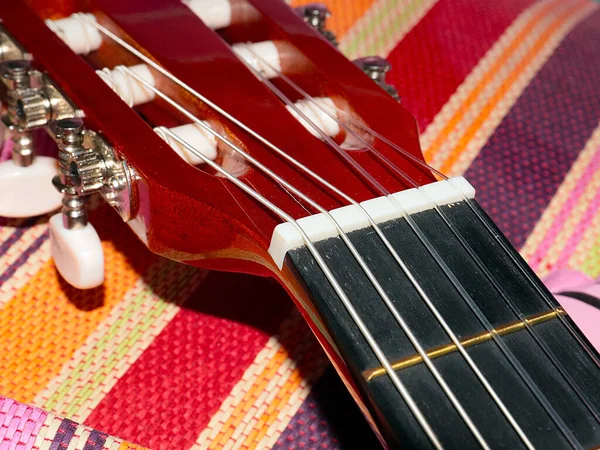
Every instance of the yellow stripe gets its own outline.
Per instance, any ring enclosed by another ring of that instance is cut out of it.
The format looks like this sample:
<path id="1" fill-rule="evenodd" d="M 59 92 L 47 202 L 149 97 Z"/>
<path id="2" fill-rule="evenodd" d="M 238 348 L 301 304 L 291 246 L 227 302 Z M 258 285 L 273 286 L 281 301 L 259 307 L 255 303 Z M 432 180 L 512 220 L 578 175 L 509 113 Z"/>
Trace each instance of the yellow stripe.
<path id="1" fill-rule="evenodd" d="M 580 0 L 568 2 L 552 0 L 538 3 L 521 14 L 471 73 L 427 129 L 422 138 L 425 154 L 431 164 L 452 175 L 463 173 L 528 84 L 569 31 L 597 6 Z"/>
<path id="2" fill-rule="evenodd" d="M 197 288 L 205 273 L 194 268 L 166 260 L 160 259 L 149 271 L 147 278 L 152 280 L 153 286 L 148 286 L 141 278 L 135 286 L 98 326 L 96 330 L 63 367 L 61 371 L 36 398 L 35 403 L 57 414 L 65 416 L 82 423 L 128 369 L 166 326 L 180 309 L 177 305 L 186 299 L 193 290 Z"/>
<path id="3" fill-rule="evenodd" d="M 134 285 L 140 275 L 129 263 L 126 256 L 115 249 L 112 243 L 103 242 L 106 267 L 106 281 L 103 288 L 82 292 L 64 285 L 57 275 L 52 262 L 46 262 L 38 273 L 3 308 L 0 317 L 0 365 L 3 375 L 0 379 L 0 392 L 25 403 L 31 403 L 36 396 L 60 370 L 62 366 L 86 340 L 111 310 Z M 157 258 L 150 255 L 140 268 L 145 271 L 148 263 Z"/>
<path id="4" fill-rule="evenodd" d="M 309 390 L 299 392 L 297 388 L 307 381 L 302 381 L 302 373 L 318 373 L 317 369 L 308 371 L 307 365 L 315 369 L 326 365 L 326 359 L 315 340 L 296 312 L 292 317 L 281 325 L 279 337 L 272 337 L 261 351 L 225 400 L 206 428 L 197 439 L 193 449 L 223 448 L 227 444 L 234 448 L 244 445 L 248 437 L 248 429 L 265 426 L 265 430 L 272 427 L 283 429 L 287 421 L 282 425 L 278 412 L 283 411 L 289 420 L 302 403 Z M 303 372 L 295 366 L 295 361 L 301 361 L 310 354 L 310 360 L 303 364 Z M 288 355 L 288 348 L 294 349 L 294 355 Z M 252 437 L 263 438 L 252 431 Z"/>
<path id="5" fill-rule="evenodd" d="M 600 210 L 598 210 L 591 224 L 588 228 L 583 238 L 578 245 L 575 251 L 569 262 L 569 267 L 582 271 L 594 278 L 600 277 Z"/>

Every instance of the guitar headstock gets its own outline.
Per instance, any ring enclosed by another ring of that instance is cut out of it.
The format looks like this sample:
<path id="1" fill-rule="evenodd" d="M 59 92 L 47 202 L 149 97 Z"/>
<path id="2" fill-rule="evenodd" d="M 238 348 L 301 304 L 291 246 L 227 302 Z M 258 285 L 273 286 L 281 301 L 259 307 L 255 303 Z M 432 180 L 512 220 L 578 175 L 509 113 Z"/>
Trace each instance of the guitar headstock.
<path id="1" fill-rule="evenodd" d="M 13 140 L 30 138 L 35 130 L 45 128 L 57 142 L 61 172 L 54 183 L 64 195 L 63 216 L 51 220 L 59 252 L 95 239 L 92 235 L 71 240 L 70 231 L 82 232 L 86 225 L 83 197 L 99 191 L 154 253 L 184 262 L 219 269 L 269 274 L 278 270 L 267 250 L 274 230 L 283 218 L 240 187 L 241 183 L 295 220 L 318 212 L 306 198 L 328 211 L 348 204 L 347 197 L 359 202 L 413 186 L 380 161 L 381 156 L 419 186 L 436 180 L 422 163 L 416 121 L 392 95 L 382 76 L 389 67 L 374 59 L 351 63 L 332 44 L 332 35 L 323 27 L 327 12 L 311 4 L 298 12 L 280 0 L 145 0 L 141 1 L 97 0 L 59 2 L 48 0 L 24 0 L 1 3 L 0 16 L 5 33 L 1 56 L 7 89 L 7 121 L 13 128 Z M 15 70 L 28 74 L 21 88 L 14 85 Z M 50 209 L 58 207 L 55 194 L 47 203 Z M 332 192 L 319 178 L 338 189 Z M 48 180 L 42 189 L 52 191 Z M 98 270 L 97 266 L 87 266 L 86 271 Z M 377 159 L 369 149 L 377 149 Z"/>

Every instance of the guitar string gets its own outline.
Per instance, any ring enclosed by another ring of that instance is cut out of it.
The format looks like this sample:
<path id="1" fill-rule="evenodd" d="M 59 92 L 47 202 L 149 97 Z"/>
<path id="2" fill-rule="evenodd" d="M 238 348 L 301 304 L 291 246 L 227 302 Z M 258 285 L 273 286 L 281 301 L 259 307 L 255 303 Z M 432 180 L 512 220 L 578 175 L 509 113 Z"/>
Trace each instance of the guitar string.
<path id="1" fill-rule="evenodd" d="M 526 446 L 532 450 L 533 445 L 489 382 L 463 346 L 458 337 L 429 298 L 425 296 L 423 300 L 475 374 L 502 413 L 514 429 L 516 433 Z M 297 107 L 294 102 L 290 99 L 258 70 L 242 58 L 239 59 L 273 92 L 288 106 L 305 121 L 341 156 L 351 159 L 350 163 L 362 174 L 365 170 L 353 159 L 329 136 L 312 120 Z M 421 242 L 428 249 L 433 248 L 433 244 L 425 237 L 423 233 L 401 204 L 382 186 L 381 188 L 382 194 L 390 198 L 395 205 L 400 211 L 402 217 L 405 217 Z M 404 270 L 404 263 L 401 258 L 383 233 L 379 233 L 381 239 L 400 267 Z M 255 58 L 262 61 L 266 66 L 284 79 L 292 88 L 296 88 L 295 84 L 279 71 L 249 48 Z M 431 254 L 436 259 L 442 259 L 436 251 Z M 313 98 L 306 95 L 305 98 L 316 104 Z M 418 187 L 417 183 L 410 179 L 414 187 Z M 487 330 L 493 334 L 493 327 Z M 374 150 L 370 145 L 363 141 L 363 143 Z M 474 301 L 467 299 L 468 304 Z M 435 204 L 430 197 L 428 200 Z M 359 136 L 353 136 L 362 140 Z"/>
<path id="2" fill-rule="evenodd" d="M 442 444 L 431 426 L 406 387 L 392 367 L 390 362 L 381 349 L 344 291 L 329 268 L 324 259 L 314 245 L 300 224 L 290 216 L 259 193 L 231 174 L 222 167 L 208 158 L 204 154 L 193 147 L 166 128 L 162 127 L 161 131 L 173 139 L 221 174 L 247 194 L 279 216 L 283 220 L 293 225 L 301 235 L 308 249 L 341 301 L 364 338 L 397 389 L 426 435 L 437 450 L 444 450 Z"/>
<path id="3" fill-rule="evenodd" d="M 596 351 L 592 348 L 588 342 L 583 339 L 564 315 L 560 314 L 559 306 L 551 301 L 548 294 L 545 289 L 538 284 L 530 272 L 530 270 L 521 259 L 514 255 L 512 251 L 504 240 L 488 222 L 476 205 L 474 201 L 464 195 L 463 199 L 472 211 L 510 258 L 527 280 L 534 288 L 549 308 L 556 312 L 559 319 L 577 341 L 580 346 L 588 355 L 598 368 L 600 368 L 600 357 Z M 399 146 L 371 128 L 360 122 L 344 111 L 336 110 L 347 118 L 351 123 L 376 138 L 422 167 L 432 171 L 437 176 L 443 179 L 449 179 L 445 175 Z"/>
<path id="4" fill-rule="evenodd" d="M 133 77 L 138 81 L 191 120 L 221 141 L 225 143 L 237 153 L 242 156 L 253 165 L 300 198 L 318 211 L 327 216 L 336 228 L 341 238 L 379 295 L 390 310 L 406 335 L 429 369 L 432 374 L 476 439 L 485 450 L 490 448 L 481 434 L 442 376 L 434 365 L 427 353 L 414 334 L 402 316 L 395 309 L 391 300 L 356 248 L 333 216 L 325 209 L 305 194 L 283 179 L 250 155 L 237 146 L 227 138 L 214 130 L 187 110 L 132 71 L 120 65 L 114 70 L 120 70 Z M 413 276 L 411 282 L 418 292 L 424 292 Z M 412 276 L 406 267 L 408 278 Z"/>
<path id="5" fill-rule="evenodd" d="M 572 378 L 551 349 L 544 343 L 535 327 L 529 323 L 520 308 L 511 300 L 509 295 L 492 274 L 461 233 L 453 224 L 448 216 L 425 190 L 423 193 L 434 205 L 437 213 L 468 253 L 502 297 L 504 301 L 518 318 L 525 326 L 528 331 L 587 408 L 600 424 L 600 415 L 594 405 L 589 402 L 578 383 Z M 326 106 L 320 104 L 297 84 L 287 76 L 272 65 L 249 47 L 248 49 L 256 60 L 275 73 L 306 100 L 310 102 L 313 111 L 318 110 L 323 112 L 341 127 L 355 138 L 397 174 L 415 188 L 419 187 L 418 183 L 404 171 L 391 161 L 377 149 L 365 140 L 361 136 L 328 110 Z M 278 89 L 252 65 L 240 58 L 270 89 L 275 88 L 275 94 L 286 104 L 295 107 L 294 103 Z M 330 145 L 340 147 L 313 122 L 312 126 Z M 302 114 L 304 120 L 309 121 L 297 108 L 293 108 L 298 114 Z M 493 326 L 486 320 L 489 325 L 488 332 L 492 332 Z M 408 152 L 400 147 L 403 156 Z M 343 112 L 338 108 L 334 108 L 338 112 Z M 464 195 L 464 199 L 472 200 Z M 337 151 L 344 151 L 338 147 Z"/>
<path id="6" fill-rule="evenodd" d="M 378 287 L 375 285 L 376 281 L 372 275 L 373 274 L 368 274 L 368 272 L 366 272 L 373 283 L 375 281 L 374 286 Z M 380 287 L 376 290 L 380 291 L 380 295 L 383 292 L 385 294 L 381 288 Z M 368 271 L 368 268 L 366 266 L 362 268 L 365 269 L 367 269 Z M 168 77 L 173 79 L 175 77 L 169 76 L 171 77 Z M 383 296 L 382 297 L 385 301 L 385 296 Z M 355 257 L 357 256 L 359 255 L 355 255 Z M 160 67 L 159 65 L 158 67 Z M 173 81 L 175 81 L 174 79 Z M 456 404 L 455 406 L 457 406 Z M 473 429 L 472 431 L 474 431 Z"/>
<path id="7" fill-rule="evenodd" d="M 407 217 L 411 227 L 434 258 L 439 266 L 461 295 L 470 308 L 490 334 L 508 360 L 567 439 L 573 446 L 576 440 L 562 419 L 512 352 L 506 345 L 500 336 L 495 333 L 495 329 L 450 269 L 429 240 L 411 218 Z M 295 104 L 261 73 L 245 61 L 242 61 L 286 104 L 291 107 L 306 121 L 331 145 L 339 152 L 347 153 L 330 138 L 324 131 L 297 108 Z M 320 105 L 291 80 L 250 49 L 256 58 L 260 60 L 269 68 L 276 73 L 316 107 L 326 112 L 324 107 Z M 375 149 L 354 132 L 348 129 L 351 133 L 372 151 L 378 153 Z M 404 178 L 414 186 L 420 186 L 414 180 L 398 168 Z M 439 207 L 425 191 L 424 193 L 433 204 L 438 214 L 443 214 Z M 450 230 L 458 237 L 463 238 L 453 225 Z M 345 127 L 339 120 L 330 115 L 340 126 Z M 481 269 L 486 269 L 480 259 L 479 264 Z M 389 192 L 385 189 L 382 193 L 389 196 Z M 462 239 L 464 246 L 468 244 Z M 449 335 L 454 342 L 453 335 Z M 353 164 L 358 164 L 354 159 Z M 364 172 L 364 168 L 358 168 Z M 458 351 L 461 347 L 457 346 Z M 447 225 L 451 225 L 446 221 Z"/>

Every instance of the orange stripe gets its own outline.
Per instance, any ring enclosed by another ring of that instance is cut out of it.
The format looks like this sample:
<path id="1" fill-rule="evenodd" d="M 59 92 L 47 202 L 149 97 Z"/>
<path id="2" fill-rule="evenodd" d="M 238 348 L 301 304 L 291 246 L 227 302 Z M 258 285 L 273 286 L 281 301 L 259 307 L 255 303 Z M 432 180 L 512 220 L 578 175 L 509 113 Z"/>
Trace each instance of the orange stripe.
<path id="1" fill-rule="evenodd" d="M 491 67 L 484 77 L 479 82 L 476 87 L 472 90 L 459 109 L 455 113 L 435 139 L 424 152 L 425 159 L 431 159 L 434 153 L 448 137 L 453 130 L 462 119 L 464 115 L 478 98 L 481 93 L 511 57 L 535 27 L 540 20 L 556 8 L 558 1 L 550 2 L 528 21 L 526 25 L 514 38 L 511 44 Z"/>
<path id="2" fill-rule="evenodd" d="M 443 164 L 439 169 L 443 173 L 449 170 L 456 162 L 469 142 L 480 128 L 482 124 L 489 116 L 521 73 L 525 71 L 530 62 L 542 49 L 551 35 L 567 22 L 571 16 L 587 7 L 587 4 L 580 4 L 567 10 L 541 35 L 532 47 L 501 85 L 490 100 L 472 123 Z"/>
<path id="3" fill-rule="evenodd" d="M 253 403 L 258 396 L 259 393 L 263 392 L 266 386 L 271 380 L 288 357 L 288 351 L 282 346 L 274 357 L 267 365 L 259 376 L 260 383 L 252 387 L 244 396 L 244 400 L 238 403 L 235 408 L 231 413 L 227 421 L 221 426 L 221 430 L 211 443 L 210 448 L 218 448 L 219 445 L 223 445 L 228 442 L 232 434 L 240 424 L 249 409 L 250 403 Z"/>
<path id="4" fill-rule="evenodd" d="M 0 393 L 26 403 L 31 403 L 35 397 L 60 371 L 63 366 L 109 313 L 113 307 L 134 285 L 142 273 L 146 273 L 149 265 L 157 258 L 149 255 L 139 258 L 135 270 L 128 259 L 133 253 L 124 254 L 116 250 L 112 242 L 103 242 L 107 277 L 104 286 L 90 291 L 78 291 L 65 284 L 57 274 L 52 262 L 48 261 L 38 272 L 4 307 L 0 316 L 0 369 L 2 373 L 0 380 Z M 131 245 L 132 235 L 126 234 L 131 243 L 122 246 L 141 253 L 140 244 Z M 119 239 L 118 245 L 125 244 L 124 239 Z"/>
<path id="5" fill-rule="evenodd" d="M 332 12 L 332 16 L 328 22 L 328 28 L 335 33 L 338 39 L 341 39 L 348 31 L 368 10 L 377 0 L 353 0 L 350 8 L 348 0 L 326 0 L 322 1 Z M 294 7 L 314 3 L 314 0 L 295 0 L 291 3 Z"/>

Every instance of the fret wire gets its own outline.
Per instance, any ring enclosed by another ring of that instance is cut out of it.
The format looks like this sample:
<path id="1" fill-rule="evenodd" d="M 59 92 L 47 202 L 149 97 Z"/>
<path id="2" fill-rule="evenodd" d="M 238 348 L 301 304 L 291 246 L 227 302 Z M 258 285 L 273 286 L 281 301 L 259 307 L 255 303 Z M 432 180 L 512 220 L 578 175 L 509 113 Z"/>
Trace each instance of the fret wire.
<path id="1" fill-rule="evenodd" d="M 325 209 L 319 205 L 310 198 L 273 172 L 234 144 L 228 139 L 222 136 L 197 118 L 183 107 L 175 102 L 132 71 L 123 66 L 118 68 L 134 78 L 157 95 L 170 104 L 191 120 L 228 145 L 235 151 L 276 181 L 290 190 L 320 212 L 326 215 L 336 228 L 341 238 L 379 295 L 390 310 L 416 350 L 421 355 L 431 371 L 434 377 L 477 440 L 484 449 L 490 449 L 485 440 L 437 369 L 429 360 L 424 349 L 406 322 L 394 307 L 391 300 L 362 257 L 333 216 Z M 405 265 L 407 275 L 415 287 L 422 295 L 426 295 Z"/>
<path id="2" fill-rule="evenodd" d="M 556 318 L 567 313 L 562 309 L 558 312 L 553 310 L 533 315 L 525 318 L 524 321 L 519 320 L 496 328 L 493 333 L 503 336 L 525 329 L 527 324 L 534 326 Z M 460 340 L 461 345 L 466 348 L 493 340 L 492 332 L 482 332 Z M 392 362 L 392 367 L 397 371 L 423 363 L 419 355 L 412 355 Z M 433 359 L 441 357 L 457 351 L 457 346 L 454 344 L 446 344 L 430 349 L 427 353 L 429 357 Z M 382 367 L 378 367 L 363 371 L 363 375 L 367 381 L 371 381 L 386 374 Z"/>
<path id="3" fill-rule="evenodd" d="M 314 99 L 292 80 L 250 48 L 249 49 L 255 58 L 268 68 L 274 72 L 307 100 L 310 101 L 312 106 L 322 111 L 357 139 L 377 157 L 390 167 L 394 171 L 415 187 L 420 186 L 414 180 L 380 152 L 367 142 L 322 105 L 318 104 Z M 486 276 L 492 283 L 494 287 L 502 296 L 504 300 L 515 314 L 523 321 L 524 316 L 520 309 L 517 307 L 480 259 L 449 219 L 427 192 L 423 193 L 434 205 L 437 212 L 475 262 L 484 272 Z M 600 415 L 594 406 L 589 402 L 579 386 L 549 348 L 543 341 L 535 330 L 525 321 L 524 323 L 528 331 L 564 378 L 597 421 L 600 423 Z M 385 139 L 390 146 L 394 146 L 403 155 L 415 160 L 421 165 L 431 170 L 444 179 L 448 178 L 438 171 L 405 150 Z M 556 422 L 562 420 L 548 402 L 540 391 L 535 395 Z M 512 365 L 518 364 L 521 373 L 526 376 L 525 381 L 531 381 L 530 388 L 537 390 L 534 383 L 520 365 L 510 350 L 507 347 L 503 352 L 507 358 L 513 359 Z M 472 210 L 477 213 L 478 220 L 480 221 L 491 231 L 489 227 L 482 217 L 480 212 L 473 207 L 472 200 L 463 195 L 463 200 L 466 200 Z M 542 294 L 545 303 L 549 305 L 557 314 L 562 323 L 567 323 L 564 314 L 559 314 L 559 310 L 556 306 L 549 303 L 544 295 Z M 264 83 L 275 89 L 274 85 L 264 76 L 251 66 L 250 67 Z M 582 342 L 578 335 L 572 330 L 572 326 L 567 329 L 577 338 L 578 342 Z M 541 292 L 540 289 L 527 273 L 529 282 L 534 284 L 535 288 Z M 312 125 L 322 136 L 326 134 L 313 123 Z M 351 117 L 347 112 L 339 110 L 337 107 L 336 111 L 344 114 L 348 117 Z M 565 425 L 562 429 L 564 433 L 570 433 Z M 328 142 L 332 145 L 337 146 L 336 143 L 329 139 Z M 507 250 L 513 260 L 515 259 L 511 252 Z M 488 332 L 493 329 L 489 323 Z M 294 108 L 297 113 L 302 114 L 297 108 Z M 589 352 L 589 348 L 586 346 L 583 348 Z M 367 127 L 373 134 L 375 133 L 372 129 Z M 495 238 L 498 240 L 498 236 L 494 233 Z M 481 317 L 483 313 L 479 310 Z M 427 242 L 422 242 L 427 246 Z M 505 354 L 507 350 L 510 354 Z M 309 121 L 306 117 L 303 119 Z M 350 119 L 356 123 L 353 118 Z M 570 436 L 566 436 L 568 440 Z M 447 271 L 442 267 L 446 273 Z"/>
<path id="4" fill-rule="evenodd" d="M 160 128 L 168 135 L 220 173 L 249 195 L 274 212 L 287 222 L 293 224 L 301 235 L 308 249 L 341 301 L 375 355 L 385 369 L 394 385 L 402 397 L 429 439 L 436 449 L 440 450 L 444 448 L 436 434 L 405 386 L 391 366 L 389 361 L 381 349 L 356 310 L 323 258 L 299 223 L 286 213 L 256 191 L 252 189 L 236 177 L 230 174 L 200 152 L 166 128 Z"/>
<path id="5" fill-rule="evenodd" d="M 494 238 L 500 245 L 505 253 L 512 259 L 514 264 L 516 264 L 520 271 L 543 299 L 547 306 L 557 311 L 559 307 L 548 300 L 545 292 L 532 277 L 529 272 L 529 268 L 524 266 L 522 261 L 515 257 L 511 250 L 495 231 L 487 222 L 485 218 L 475 205 L 473 200 L 463 195 L 463 199 L 478 219 L 494 237 Z M 449 178 L 448 177 L 430 165 L 411 154 L 401 147 L 368 126 L 357 121 L 350 115 L 346 111 L 336 110 L 349 119 L 351 123 L 380 140 L 390 147 L 403 155 L 422 167 L 432 171 L 436 175 L 445 180 Z M 559 315 L 559 319 L 563 325 L 577 341 L 582 349 L 586 352 L 595 365 L 600 369 L 600 357 L 594 349 L 590 347 L 589 343 L 582 339 L 571 323 L 567 320 L 567 316 Z M 321 109 L 325 112 L 331 117 L 331 114 L 324 109 Z"/>
<path id="6" fill-rule="evenodd" d="M 450 338 L 469 366 L 524 444 L 530 449 L 534 448 L 532 443 L 477 365 L 463 347 L 459 339 L 435 306 L 410 272 L 401 258 L 377 226 L 375 230 L 389 251 L 416 289 L 436 319 Z M 473 300 L 453 274 L 430 242 L 404 208 L 395 198 L 388 196 L 406 219 L 410 227 L 430 253 L 471 308 L 478 308 Z M 277 88 L 260 72 L 247 64 L 250 69 L 285 103 L 290 106 L 322 136 L 326 136 L 324 132 L 319 127 L 297 108 L 295 104 Z M 253 51 L 255 57 L 261 60 L 301 94 L 312 103 L 316 103 L 312 97 L 305 92 L 284 74 L 273 67 Z M 513 354 L 505 347 L 505 356 L 510 360 L 512 365 L 519 364 Z M 537 389 L 532 380 L 525 377 L 522 369 L 521 376 L 532 391 Z M 327 136 L 328 141 L 338 153 L 345 155 L 344 150 Z M 365 172 L 363 168 L 354 160 L 351 161 L 358 171 Z M 371 151 L 377 151 L 366 142 L 362 141 Z M 549 413 L 552 418 L 552 410 L 560 421 L 560 419 L 551 406 Z M 490 323 L 488 331 L 493 330 Z M 396 317 L 395 310 L 391 312 Z M 560 422 L 556 422 L 560 429 Z M 361 140 L 356 134 L 354 136 Z M 315 105 L 321 109 L 320 105 Z M 539 396 L 543 396 L 540 391 Z"/>
<path id="7" fill-rule="evenodd" d="M 130 50 L 137 52 L 139 57 L 146 60 L 158 70 L 161 71 L 170 78 L 178 84 L 186 89 L 195 95 L 202 100 L 203 98 L 201 95 L 196 92 L 190 89 L 187 85 L 171 75 L 171 76 L 159 66 L 154 63 L 136 50 L 132 47 L 130 47 Z M 228 114 L 224 112 L 214 105 L 207 101 L 206 102 L 207 104 L 215 109 L 220 112 L 227 117 L 229 115 Z M 103 27 L 99 26 L 95 23 L 90 23 L 103 31 L 103 32 L 108 30 L 102 30 Z M 246 130 L 249 132 L 254 135 L 261 140 L 262 140 L 260 136 L 256 136 L 253 131 L 249 130 Z M 118 39 L 120 39 L 113 35 L 111 36 L 108 37 L 112 37 Z M 107 32 L 111 34 L 113 33 Z M 127 45 L 129 44 L 124 43 Z"/>

